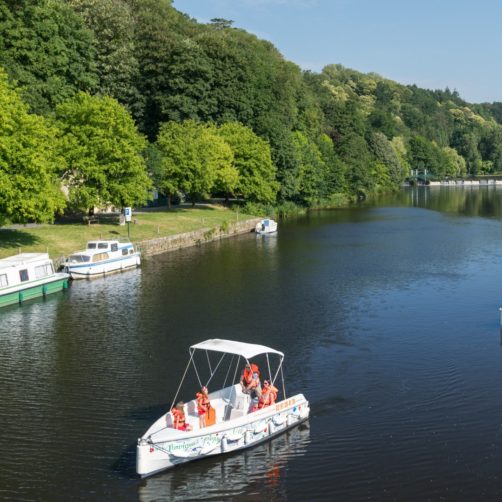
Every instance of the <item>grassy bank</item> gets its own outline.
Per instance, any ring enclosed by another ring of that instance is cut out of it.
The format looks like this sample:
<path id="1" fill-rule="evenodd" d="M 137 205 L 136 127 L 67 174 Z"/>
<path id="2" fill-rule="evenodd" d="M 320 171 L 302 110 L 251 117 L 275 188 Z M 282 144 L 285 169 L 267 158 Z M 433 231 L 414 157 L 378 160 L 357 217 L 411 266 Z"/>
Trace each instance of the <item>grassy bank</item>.
<path id="1" fill-rule="evenodd" d="M 30 226 L 0 229 L 0 259 L 21 252 L 48 252 L 53 259 L 58 258 L 84 248 L 87 241 L 94 239 L 111 239 L 122 238 L 127 239 L 128 233 L 127 225 L 92 223 L 91 225 L 83 224 L 62 224 Z M 254 218 L 255 216 L 214 205 L 193 207 L 188 206 L 184 207 L 177 207 L 169 210 L 161 209 L 157 211 L 139 212 L 133 214 L 134 222 L 130 224 L 130 237 L 133 242 L 137 242 L 191 231 L 203 228 L 224 228 L 233 222 Z"/>

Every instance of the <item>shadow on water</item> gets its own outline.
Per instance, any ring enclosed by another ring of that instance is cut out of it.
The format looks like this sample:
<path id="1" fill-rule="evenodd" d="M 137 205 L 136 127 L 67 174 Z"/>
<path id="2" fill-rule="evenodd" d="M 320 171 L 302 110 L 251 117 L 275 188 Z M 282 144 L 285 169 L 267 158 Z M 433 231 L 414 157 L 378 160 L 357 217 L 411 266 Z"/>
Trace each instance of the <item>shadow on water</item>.
<path id="1" fill-rule="evenodd" d="M 9 229 L 0 229 L 0 248 L 4 248 L 19 247 L 38 244 L 41 240 L 39 238 L 34 236 L 17 230 Z"/>
<path id="2" fill-rule="evenodd" d="M 121 478 L 132 479 L 137 478 L 136 469 L 136 442 L 135 442 L 128 445 L 117 460 L 109 468 Z M 167 403 L 162 405 L 158 405 L 140 408 L 133 410 L 126 414 L 125 418 L 128 423 L 131 422 L 143 421 L 149 424 L 153 423 L 156 420 L 170 407 Z"/>
<path id="3" fill-rule="evenodd" d="M 333 396 L 311 403 L 311 415 L 316 417 L 328 415 L 332 414 L 333 410 L 340 411 L 338 412 L 345 411 L 355 408 L 355 401 L 338 396 Z"/>
<path id="4" fill-rule="evenodd" d="M 136 442 L 135 442 L 128 445 L 117 460 L 110 465 L 110 470 L 119 477 L 125 479 L 133 479 L 138 478 L 136 471 Z"/>

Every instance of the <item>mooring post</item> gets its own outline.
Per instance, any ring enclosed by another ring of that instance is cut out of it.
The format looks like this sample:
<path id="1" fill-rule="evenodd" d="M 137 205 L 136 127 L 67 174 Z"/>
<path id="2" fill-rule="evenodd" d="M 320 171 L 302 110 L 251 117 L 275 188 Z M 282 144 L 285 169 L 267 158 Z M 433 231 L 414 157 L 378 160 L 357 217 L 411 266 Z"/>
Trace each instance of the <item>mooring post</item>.
<path id="1" fill-rule="evenodd" d="M 502 307 L 500 307 L 499 310 L 501 314 L 501 316 L 500 323 L 502 327 Z"/>

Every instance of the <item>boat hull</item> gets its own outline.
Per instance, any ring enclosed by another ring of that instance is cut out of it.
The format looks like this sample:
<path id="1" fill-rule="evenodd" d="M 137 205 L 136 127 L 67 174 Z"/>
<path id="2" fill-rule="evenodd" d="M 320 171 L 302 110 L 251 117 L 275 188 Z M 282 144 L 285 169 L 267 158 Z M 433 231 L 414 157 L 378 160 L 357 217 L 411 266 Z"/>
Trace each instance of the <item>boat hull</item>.
<path id="1" fill-rule="evenodd" d="M 57 274 L 45 281 L 33 281 L 30 283 L 21 285 L 15 288 L 10 288 L 6 291 L 0 292 L 0 308 L 6 306 L 21 303 L 35 298 L 44 297 L 49 294 L 62 291 L 68 287 L 69 274 Z"/>
<path id="2" fill-rule="evenodd" d="M 134 253 L 123 258 L 119 258 L 107 260 L 101 263 L 100 262 L 87 264 L 71 265 L 72 264 L 65 266 L 65 271 L 67 271 L 73 279 L 84 279 L 102 276 L 123 271 L 132 268 L 140 267 L 140 253 Z"/>
<path id="3" fill-rule="evenodd" d="M 277 403 L 269 407 L 237 419 L 220 423 L 195 432 L 183 432 L 175 439 L 164 441 L 153 441 L 147 437 L 139 438 L 137 448 L 137 473 L 142 477 L 146 477 L 184 463 L 203 458 L 233 452 L 254 446 L 270 439 L 296 426 L 309 418 L 310 406 L 302 394 L 293 397 Z"/>

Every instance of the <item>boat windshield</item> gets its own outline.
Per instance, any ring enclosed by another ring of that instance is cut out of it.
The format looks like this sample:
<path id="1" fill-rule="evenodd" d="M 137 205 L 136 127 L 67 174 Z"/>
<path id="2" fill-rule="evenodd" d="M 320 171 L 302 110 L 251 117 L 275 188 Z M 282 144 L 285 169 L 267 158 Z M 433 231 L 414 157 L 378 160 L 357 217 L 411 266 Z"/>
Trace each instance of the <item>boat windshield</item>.
<path id="1" fill-rule="evenodd" d="M 80 263 L 89 262 L 90 260 L 90 256 L 78 254 L 74 255 L 72 255 L 69 257 L 69 261 L 74 262 Z"/>

